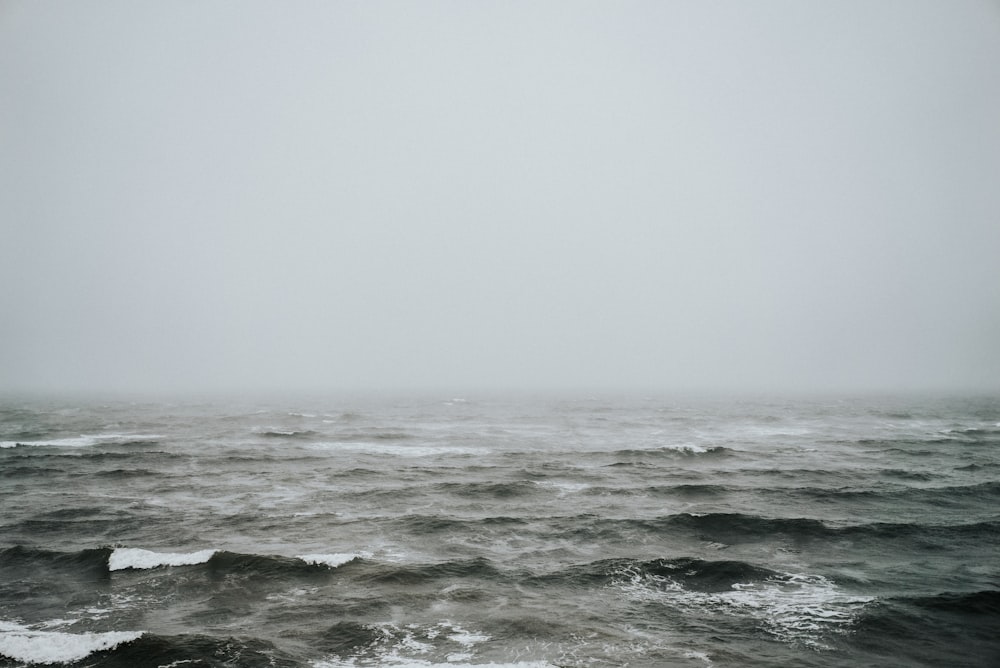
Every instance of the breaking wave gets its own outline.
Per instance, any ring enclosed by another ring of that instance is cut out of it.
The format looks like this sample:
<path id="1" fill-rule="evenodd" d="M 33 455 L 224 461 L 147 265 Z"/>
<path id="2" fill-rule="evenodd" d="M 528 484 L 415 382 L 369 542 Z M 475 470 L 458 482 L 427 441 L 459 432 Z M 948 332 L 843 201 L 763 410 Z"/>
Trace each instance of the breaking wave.
<path id="1" fill-rule="evenodd" d="M 96 435 L 84 435 L 54 439 L 27 441 L 0 441 L 0 448 L 31 447 L 49 447 L 76 448 L 107 444 L 144 444 L 153 443 L 165 437 L 161 435 L 147 434 L 98 434 Z"/>
<path id="2" fill-rule="evenodd" d="M 123 644 L 134 642 L 143 636 L 143 632 L 114 631 L 99 633 L 90 632 L 82 633 L 71 633 L 38 629 L 11 622 L 0 621 L 0 656 L 28 664 L 41 664 L 70 663 L 82 660 L 94 653 L 114 649 Z"/>
<path id="3" fill-rule="evenodd" d="M 616 573 L 614 584 L 631 599 L 663 605 L 683 613 L 700 615 L 713 612 L 751 620 L 766 634 L 783 641 L 828 649 L 826 637 L 833 633 L 844 633 L 850 630 L 865 607 L 873 601 L 873 597 L 847 593 L 822 575 L 781 572 L 738 561 L 705 561 L 698 559 L 684 558 L 627 564 Z"/>

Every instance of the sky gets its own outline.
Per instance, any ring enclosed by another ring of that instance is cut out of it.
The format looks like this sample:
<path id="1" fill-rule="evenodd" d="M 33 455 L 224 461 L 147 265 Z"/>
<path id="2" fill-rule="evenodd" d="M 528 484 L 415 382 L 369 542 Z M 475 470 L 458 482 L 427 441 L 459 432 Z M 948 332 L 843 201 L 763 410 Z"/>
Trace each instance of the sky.
<path id="1" fill-rule="evenodd" d="M 533 389 L 843 391 L 1000 389 L 1000 2 L 983 0 L 785 0 L 409 2 L 192 2 L 6 0 L 0 4 L 0 391 L 418 390 Z"/>

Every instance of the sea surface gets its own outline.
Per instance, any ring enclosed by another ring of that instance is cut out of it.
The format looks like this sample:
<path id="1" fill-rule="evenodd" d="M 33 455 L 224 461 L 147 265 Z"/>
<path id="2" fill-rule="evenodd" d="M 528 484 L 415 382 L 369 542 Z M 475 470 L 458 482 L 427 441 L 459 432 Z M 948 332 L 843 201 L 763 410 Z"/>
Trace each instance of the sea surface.
<path id="1" fill-rule="evenodd" d="M 743 399 L 665 397 L 343 397 L 154 402 L 12 399 L 0 403 L 0 666 L 49 665 L 109 667 L 292 666 L 335 668 L 350 666 L 563 666 L 1000 666 L 1000 397 Z"/>

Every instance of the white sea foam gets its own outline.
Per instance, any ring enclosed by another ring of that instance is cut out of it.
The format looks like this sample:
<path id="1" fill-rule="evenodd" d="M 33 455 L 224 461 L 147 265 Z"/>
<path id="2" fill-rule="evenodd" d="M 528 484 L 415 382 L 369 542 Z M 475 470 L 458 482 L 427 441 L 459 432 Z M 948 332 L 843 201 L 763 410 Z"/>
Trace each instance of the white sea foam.
<path id="1" fill-rule="evenodd" d="M 375 665 L 396 668 L 558 668 L 553 664 L 541 661 L 501 663 L 480 663 L 432 662 L 419 659 L 391 656 L 381 658 L 377 664 L 366 662 L 359 663 L 352 659 L 344 660 L 335 659 L 319 661 L 312 663 L 313 668 L 358 668 Z"/>
<path id="2" fill-rule="evenodd" d="M 112 649 L 123 643 L 131 642 L 142 636 L 143 632 L 115 632 L 75 634 L 62 632 L 34 630 L 28 627 L 13 623 L 0 621 L 0 656 L 29 664 L 44 664 L 67 663 L 80 661 L 94 652 Z"/>
<path id="3" fill-rule="evenodd" d="M 116 548 L 109 558 L 109 569 L 112 571 L 128 569 L 149 569 L 164 566 L 174 566 L 193 565 L 207 562 L 217 550 L 210 549 L 189 553 L 159 553 L 137 548 Z"/>
<path id="4" fill-rule="evenodd" d="M 466 629 L 447 620 L 428 627 L 412 624 L 402 627 L 392 624 L 387 624 L 380 627 L 384 637 L 379 655 L 375 657 L 341 659 L 334 658 L 312 663 L 313 668 L 339 668 L 371 666 L 402 668 L 556 668 L 551 664 L 542 662 L 474 663 L 474 646 L 491 639 L 488 635 Z M 462 650 L 447 653 L 447 662 L 443 663 L 413 657 L 429 653 L 443 640 L 446 648 L 448 643 L 456 643 Z"/>
<path id="5" fill-rule="evenodd" d="M 663 445 L 659 449 L 666 450 L 674 450 L 680 452 L 692 454 L 703 454 L 709 452 L 709 448 L 699 445 L 691 443 L 679 443 L 675 444 Z"/>
<path id="6" fill-rule="evenodd" d="M 713 664 L 710 658 L 706 653 L 693 651 L 686 651 L 683 655 L 687 658 L 700 660 L 704 662 L 708 666 L 712 666 Z"/>
<path id="7" fill-rule="evenodd" d="M 667 577 L 629 571 L 625 574 L 629 579 L 621 585 L 630 597 L 646 601 L 655 601 L 689 612 L 717 612 L 756 619 L 764 630 L 780 640 L 825 649 L 821 639 L 822 633 L 846 630 L 851 625 L 866 604 L 872 601 L 872 597 L 847 595 L 833 583 L 820 575 L 794 574 L 761 582 L 732 584 L 732 591 L 714 592 L 689 591 L 681 584 Z"/>
<path id="8" fill-rule="evenodd" d="M 471 646 L 475 644 L 489 640 L 490 636 L 480 633 L 472 632 L 464 629 L 458 626 L 452 626 L 453 632 L 447 635 L 448 639 L 466 646 Z"/>
<path id="9" fill-rule="evenodd" d="M 34 441 L 0 441 L 0 448 L 11 448 L 19 446 L 60 447 L 87 447 L 102 444 L 124 443 L 136 441 L 150 441 L 165 438 L 161 435 L 151 434 L 99 434 L 97 435 L 82 435 L 75 437 Z"/>
<path id="10" fill-rule="evenodd" d="M 359 558 L 364 558 L 372 556 L 368 553 L 333 553 L 331 554 L 310 554 L 298 555 L 295 557 L 311 565 L 325 565 L 334 568 Z"/>
<path id="11" fill-rule="evenodd" d="M 267 601 L 284 602 L 295 602 L 303 597 L 315 594 L 319 590 L 316 587 L 304 588 L 299 587 L 280 593 L 273 593 L 269 594 L 265 597 Z"/>

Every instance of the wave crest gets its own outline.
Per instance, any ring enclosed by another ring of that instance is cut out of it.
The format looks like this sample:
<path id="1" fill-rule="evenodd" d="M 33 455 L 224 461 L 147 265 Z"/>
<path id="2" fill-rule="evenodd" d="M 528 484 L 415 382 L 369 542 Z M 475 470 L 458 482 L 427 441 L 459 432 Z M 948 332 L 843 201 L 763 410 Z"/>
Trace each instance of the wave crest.
<path id="1" fill-rule="evenodd" d="M 764 632 L 782 641 L 825 649 L 824 636 L 830 633 L 843 633 L 850 629 L 872 597 L 853 595 L 841 591 L 836 584 L 821 575 L 784 573 L 756 566 L 745 562 L 675 559 L 633 564 L 621 569 L 613 583 L 631 598 L 672 607 L 686 614 L 702 614 L 707 610 L 754 620 Z"/>
<path id="2" fill-rule="evenodd" d="M 75 437 L 71 437 L 32 441 L 0 441 L 0 448 L 27 447 L 31 446 L 40 447 L 67 447 L 71 448 L 92 446 L 102 444 L 138 444 L 153 443 L 165 437 L 161 435 L 151 434 L 97 434 L 95 435 L 82 435 Z"/>
<path id="3" fill-rule="evenodd" d="M 143 636 L 143 632 L 116 631 L 100 633 L 87 633 L 79 634 L 39 630 L 13 623 L 0 621 L 0 656 L 29 664 L 41 664 L 70 663 L 79 661 L 96 652 L 114 649 L 120 645 L 133 642 Z"/>
<path id="4" fill-rule="evenodd" d="M 159 553 L 137 548 L 116 548 L 111 554 L 108 560 L 108 566 L 111 571 L 130 569 L 150 569 L 165 566 L 178 566 L 193 565 L 205 563 L 215 554 L 216 550 L 210 549 L 189 553 Z"/>

